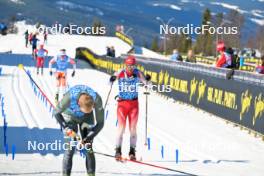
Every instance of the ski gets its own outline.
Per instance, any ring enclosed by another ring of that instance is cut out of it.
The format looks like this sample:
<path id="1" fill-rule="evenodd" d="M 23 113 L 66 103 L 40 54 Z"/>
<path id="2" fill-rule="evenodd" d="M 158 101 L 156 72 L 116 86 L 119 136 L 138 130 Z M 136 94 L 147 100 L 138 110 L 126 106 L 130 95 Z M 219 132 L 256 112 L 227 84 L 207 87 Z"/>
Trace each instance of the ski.
<path id="1" fill-rule="evenodd" d="M 162 166 L 149 163 L 137 160 L 130 160 L 129 158 L 125 158 L 121 157 L 121 159 L 122 163 L 129 162 L 130 162 L 134 163 L 148 166 L 161 169 L 170 171 L 184 174 L 191 176 L 197 176 L 199 175 L 189 173 L 182 171 L 166 167 L 164 167 Z M 92 151 L 96 154 L 108 157 L 115 158 L 115 156 L 113 155 L 103 153 L 94 151 Z"/>

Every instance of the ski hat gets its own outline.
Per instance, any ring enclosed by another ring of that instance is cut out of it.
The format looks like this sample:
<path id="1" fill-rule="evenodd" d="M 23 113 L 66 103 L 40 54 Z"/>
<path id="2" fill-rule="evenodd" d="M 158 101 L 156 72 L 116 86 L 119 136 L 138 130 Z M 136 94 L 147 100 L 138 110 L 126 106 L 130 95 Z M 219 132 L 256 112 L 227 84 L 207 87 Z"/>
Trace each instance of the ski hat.
<path id="1" fill-rule="evenodd" d="M 127 65 L 135 65 L 136 63 L 136 58 L 134 56 L 130 55 L 126 58 L 125 63 Z"/>
<path id="2" fill-rule="evenodd" d="M 60 51 L 60 55 L 66 55 L 66 50 L 65 49 L 61 49 Z"/>
<path id="3" fill-rule="evenodd" d="M 217 46 L 217 50 L 218 52 L 226 50 L 225 49 L 225 45 L 223 41 L 219 41 L 221 42 L 218 42 Z"/>

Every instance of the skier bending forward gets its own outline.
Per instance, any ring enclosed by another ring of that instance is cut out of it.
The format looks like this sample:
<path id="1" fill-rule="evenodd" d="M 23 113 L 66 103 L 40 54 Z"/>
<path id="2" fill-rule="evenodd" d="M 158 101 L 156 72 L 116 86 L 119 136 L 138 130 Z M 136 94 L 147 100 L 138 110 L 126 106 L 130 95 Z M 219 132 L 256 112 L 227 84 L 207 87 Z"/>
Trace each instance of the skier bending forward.
<path id="1" fill-rule="evenodd" d="M 95 176 L 95 166 L 96 168 L 95 158 L 92 147 L 93 140 L 96 135 L 100 132 L 104 125 L 104 110 L 102 104 L 101 96 L 92 89 L 87 86 L 83 85 L 77 85 L 69 89 L 69 90 L 58 104 L 54 112 L 55 117 L 63 129 L 66 135 L 65 140 L 68 136 L 75 141 L 77 141 L 76 134 L 79 133 L 82 139 L 81 144 L 89 147 L 86 153 L 86 167 L 88 176 Z M 76 147 L 71 145 L 72 141 L 67 141 L 70 147 L 65 151 L 63 159 L 63 176 L 70 176 L 72 167 L 72 161 L 73 157 Z"/>

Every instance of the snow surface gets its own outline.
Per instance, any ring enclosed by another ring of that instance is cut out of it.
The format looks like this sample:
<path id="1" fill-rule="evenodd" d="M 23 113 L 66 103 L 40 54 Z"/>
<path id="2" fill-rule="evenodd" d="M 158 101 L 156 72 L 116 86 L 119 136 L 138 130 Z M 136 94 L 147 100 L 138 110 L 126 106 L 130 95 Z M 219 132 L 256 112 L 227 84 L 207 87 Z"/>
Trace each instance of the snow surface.
<path id="1" fill-rule="evenodd" d="M 264 26 L 264 19 L 261 19 L 251 18 L 249 19 L 259 25 Z"/>
<path id="2" fill-rule="evenodd" d="M 243 13 L 247 13 L 247 11 L 243 10 L 241 10 L 238 6 L 229 4 L 227 3 L 213 2 L 210 3 L 213 5 L 218 5 L 223 7 L 229 9 L 237 10 L 239 12 L 243 14 Z"/>
<path id="3" fill-rule="evenodd" d="M 174 10 L 181 11 L 182 9 L 182 8 L 174 4 L 160 3 L 153 3 L 155 4 L 151 4 L 155 7 L 169 7 L 169 8 Z"/>
<path id="4" fill-rule="evenodd" d="M 187 105 L 176 102 L 170 99 L 168 100 L 153 92 L 149 97 L 148 135 L 151 140 L 150 147 L 150 151 L 144 144 L 145 96 L 140 88 L 140 94 L 139 99 L 140 107 L 138 127 L 138 133 L 137 156 L 146 162 L 163 166 L 199 175 L 208 176 L 262 176 L 264 172 L 264 143 L 259 138 L 255 138 L 251 135 L 230 124 L 226 124 L 224 120 Z M 4 102 L 4 108 L 8 125 L 7 132 L 7 139 L 10 144 L 13 141 L 20 141 L 24 139 L 33 140 L 46 141 L 49 137 L 54 140 L 52 136 L 53 132 L 60 134 L 59 127 L 46 106 L 35 95 L 31 86 L 28 78 L 24 72 L 16 67 L 3 65 L 0 65 L 3 69 L 0 78 L 0 93 L 5 97 Z M 6 157 L 4 154 L 0 154 L 0 175 L 56 176 L 61 175 L 62 161 L 62 154 L 58 155 L 54 155 L 50 153 L 43 155 L 36 153 L 32 154 L 26 153 L 26 150 L 15 155 L 15 160 L 12 160 L 11 156 Z M 132 163 L 127 163 L 123 164 L 115 162 L 112 158 L 96 155 L 97 165 L 97 175 L 107 176 L 118 175 L 131 176 L 140 175 L 147 176 L 184 175 L 177 173 Z M 94 150 L 100 152 L 110 154 L 114 154 L 115 139 L 116 133 L 116 102 L 114 98 L 117 94 L 117 85 L 115 84 L 111 93 L 107 107 L 108 115 L 103 129 L 94 142 Z M 75 78 L 69 77 L 69 85 L 84 84 L 89 86 L 96 90 L 102 97 L 105 102 L 110 86 L 108 82 L 110 75 L 88 68 L 86 69 L 77 69 Z M 37 76 L 33 67 L 26 66 L 25 68 L 31 72 L 34 79 L 52 101 L 54 99 L 55 91 L 55 78 L 48 75 L 48 71 L 46 68 L 43 76 Z M 83 38 L 80 36 L 73 38 L 76 42 L 65 42 L 69 36 L 56 36 L 49 38 L 47 48 L 51 51 L 64 47 L 69 51 L 74 51 L 76 46 L 82 42 Z M 29 53 L 29 49 L 25 49 L 22 44 L 23 36 L 20 36 L 21 40 L 13 34 L 0 38 L 0 43 L 5 42 L 5 45 L 18 53 Z M 84 159 L 77 153 L 74 158 L 73 163 L 73 175 L 85 175 Z M 129 145 L 129 133 L 127 128 L 125 133 L 123 147 L 123 154 L 127 156 Z M 101 38 L 95 41 L 101 40 L 103 44 L 109 42 L 118 47 L 120 41 L 113 38 Z M 92 49 L 99 52 L 101 47 L 99 43 L 94 44 Z M 175 150 L 179 149 L 179 164 L 175 160 Z M 161 157 L 161 146 L 164 145 L 164 158 Z M 2 130 L 3 118 L 0 116 L 0 126 Z M 21 142 L 17 142 L 16 148 L 24 144 Z M 17 130 L 17 135 L 15 129 L 24 129 L 25 132 Z M 1 140 L 3 134 L 1 130 Z M 52 133 L 47 133 L 49 129 Z"/>

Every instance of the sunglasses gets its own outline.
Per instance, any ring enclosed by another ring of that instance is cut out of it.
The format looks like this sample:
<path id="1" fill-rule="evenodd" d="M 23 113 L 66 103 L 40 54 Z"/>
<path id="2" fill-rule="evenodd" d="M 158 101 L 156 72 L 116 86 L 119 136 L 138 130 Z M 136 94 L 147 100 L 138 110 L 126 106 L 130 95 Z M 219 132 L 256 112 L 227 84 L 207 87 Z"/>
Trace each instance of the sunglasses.
<path id="1" fill-rule="evenodd" d="M 135 65 L 126 65 L 127 68 L 135 68 Z"/>

